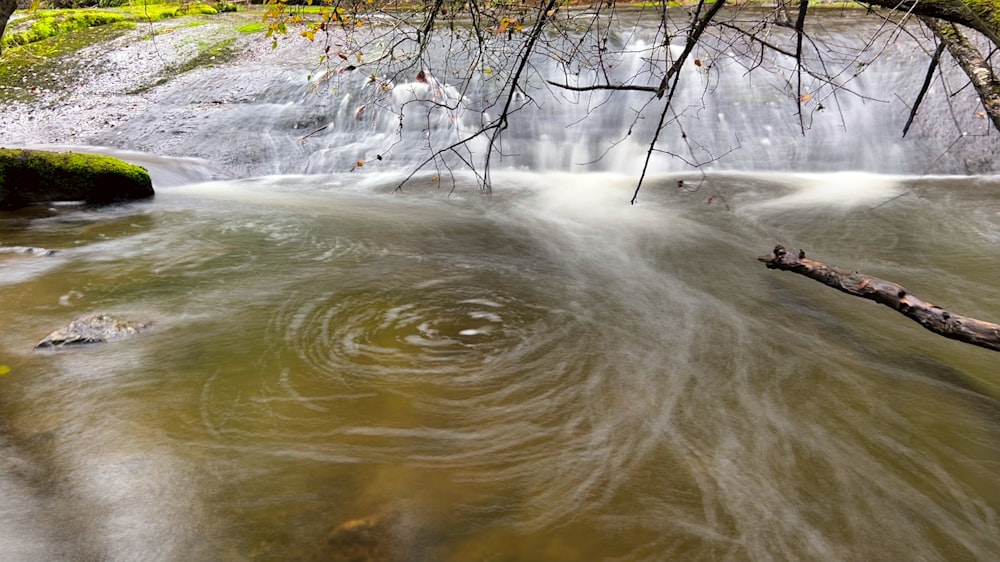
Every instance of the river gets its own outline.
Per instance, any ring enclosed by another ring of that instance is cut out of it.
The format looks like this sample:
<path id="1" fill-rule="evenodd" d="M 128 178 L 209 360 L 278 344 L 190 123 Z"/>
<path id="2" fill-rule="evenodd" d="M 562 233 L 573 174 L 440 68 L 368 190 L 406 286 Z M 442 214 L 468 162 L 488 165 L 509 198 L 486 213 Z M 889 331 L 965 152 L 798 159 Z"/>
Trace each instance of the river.
<path id="1" fill-rule="evenodd" d="M 954 151 L 928 176 L 927 147 L 948 147 L 931 134 L 899 140 L 903 111 L 877 113 L 859 100 L 817 135 L 796 133 L 797 122 L 773 118 L 789 106 L 712 107 L 711 120 L 748 120 L 763 136 L 735 127 L 742 149 L 700 171 L 666 160 L 646 179 L 637 204 L 630 205 L 642 146 L 588 168 L 596 141 L 530 117 L 517 135 L 527 159 L 498 164 L 488 196 L 469 172 L 425 173 L 396 190 L 419 157 L 404 144 L 382 151 L 392 130 L 360 119 L 349 91 L 315 98 L 302 86 L 311 63 L 290 49 L 254 65 L 229 65 L 181 76 L 138 101 L 146 110 L 117 128 L 90 135 L 88 150 L 110 153 L 148 167 L 158 192 L 154 200 L 106 207 L 53 206 L 0 214 L 0 246 L 53 248 L 52 256 L 0 252 L 0 296 L 5 324 L 0 339 L 0 414 L 0 558 L 7 560 L 238 560 L 573 561 L 596 560 L 991 560 L 1000 549 L 1000 368 L 996 353 L 941 338 L 887 308 L 839 293 L 798 275 L 768 270 L 755 259 L 780 243 L 831 263 L 890 279 L 943 307 L 986 320 L 1000 321 L 1000 178 L 959 169 L 978 156 Z M 153 323 L 149 332 L 114 344 L 36 351 L 35 342 L 75 318 L 100 311 Z M 871 82 L 923 73 L 906 60 Z M 555 120 L 564 108 L 550 104 L 539 110 Z M 623 121 L 599 116 L 615 136 Z"/>

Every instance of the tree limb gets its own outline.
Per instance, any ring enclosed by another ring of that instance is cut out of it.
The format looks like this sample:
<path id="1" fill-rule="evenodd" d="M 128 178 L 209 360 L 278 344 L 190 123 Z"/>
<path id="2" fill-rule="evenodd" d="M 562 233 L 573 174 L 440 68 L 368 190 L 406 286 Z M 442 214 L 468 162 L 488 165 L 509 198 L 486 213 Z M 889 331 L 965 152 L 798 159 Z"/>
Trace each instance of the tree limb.
<path id="1" fill-rule="evenodd" d="M 921 16 L 939 19 L 964 26 L 980 32 L 1000 48 L 1000 2 L 992 0 L 859 0 L 862 5 L 876 6 Z"/>
<path id="2" fill-rule="evenodd" d="M 796 86 L 796 101 L 801 133 L 805 135 L 806 129 L 802 104 L 803 103 L 802 78 L 803 67 L 802 60 L 802 52 L 804 32 L 804 25 L 807 13 L 808 5 L 809 0 L 800 0 L 798 10 L 797 18 L 795 23 L 796 39 L 796 50 L 795 52 L 797 81 Z"/>
<path id="3" fill-rule="evenodd" d="M 700 20 L 697 19 L 697 14 L 705 3 L 705 0 L 701 0 L 698 6 L 695 18 L 696 24 L 688 36 L 684 49 L 664 75 L 658 88 L 657 97 L 662 98 L 666 91 L 671 78 L 680 71 L 689 55 L 698 42 L 708 26 L 719 12 L 726 5 L 726 0 L 716 0 L 711 6 Z"/>
<path id="4" fill-rule="evenodd" d="M 771 254 L 757 258 L 768 268 L 789 271 L 803 275 L 845 293 L 875 301 L 892 309 L 917 322 L 925 328 L 941 336 L 995 351 L 1000 351 L 1000 325 L 949 312 L 914 295 L 898 284 L 854 271 L 850 271 L 806 258 L 804 252 L 800 250 L 797 256 L 790 253 L 782 246 L 777 245 Z"/>
<path id="5" fill-rule="evenodd" d="M 1000 79 L 993 71 L 989 63 L 982 55 L 954 25 L 933 18 L 921 17 L 921 21 L 947 46 L 949 52 L 970 79 L 982 103 L 986 113 L 990 118 L 995 128 L 1000 131 Z"/>
<path id="6" fill-rule="evenodd" d="M 484 168 L 485 190 L 489 193 L 491 189 L 490 182 L 490 161 L 495 148 L 499 143 L 501 134 L 505 131 L 508 125 L 508 118 L 511 112 L 511 106 L 516 96 L 520 83 L 521 76 L 528 64 L 537 40 L 541 37 L 547 21 L 558 4 L 558 0 L 547 0 L 546 4 L 539 8 L 537 19 L 522 50 L 516 69 L 511 77 L 504 101 L 504 105 L 501 112 L 495 121 L 496 125 L 488 139 L 488 147 L 486 152 Z"/>

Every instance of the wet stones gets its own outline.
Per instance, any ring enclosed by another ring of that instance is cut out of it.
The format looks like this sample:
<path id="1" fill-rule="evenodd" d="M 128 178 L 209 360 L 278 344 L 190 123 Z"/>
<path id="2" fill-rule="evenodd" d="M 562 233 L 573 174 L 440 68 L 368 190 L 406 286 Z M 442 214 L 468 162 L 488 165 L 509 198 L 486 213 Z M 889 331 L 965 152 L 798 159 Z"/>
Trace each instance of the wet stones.
<path id="1" fill-rule="evenodd" d="M 105 314 L 96 314 L 78 318 L 63 328 L 52 332 L 37 344 L 35 348 L 53 348 L 79 344 L 113 342 L 133 336 L 142 332 L 149 327 L 150 323 L 128 321 Z"/>

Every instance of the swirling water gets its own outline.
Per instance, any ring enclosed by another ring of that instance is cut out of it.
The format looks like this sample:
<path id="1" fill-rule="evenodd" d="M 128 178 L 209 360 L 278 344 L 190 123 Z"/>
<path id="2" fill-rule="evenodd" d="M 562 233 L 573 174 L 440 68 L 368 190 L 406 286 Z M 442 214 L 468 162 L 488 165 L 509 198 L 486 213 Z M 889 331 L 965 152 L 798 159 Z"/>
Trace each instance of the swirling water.
<path id="1" fill-rule="evenodd" d="M 998 319 L 999 183 L 983 180 L 918 180 L 880 176 L 722 176 L 700 191 L 677 190 L 675 178 L 663 177 L 640 205 L 628 207 L 629 177 L 510 174 L 503 194 L 417 195 L 348 184 L 346 176 L 278 177 L 162 189 L 154 203 L 36 217 L 24 229 L 5 227 L 5 240 L 61 248 L 55 256 L 4 256 L 2 302 L 17 302 L 0 341 L 11 373 L 3 377 L 5 549 L 12 559 L 336 559 L 343 547 L 329 541 L 337 526 L 368 516 L 393 517 L 383 559 L 424 560 L 899 559 L 988 559 L 998 548 L 999 383 L 995 353 L 939 338 L 887 309 L 834 292 L 802 277 L 767 270 L 753 259 L 776 242 L 806 243 L 814 256 L 876 274 L 888 271 L 912 291 L 969 314 Z M 115 345 L 42 353 L 29 349 L 50 327 L 93 309 L 153 319 L 154 332 Z M 860 183 L 869 188 L 853 198 L 838 186 Z"/>
<path id="2" fill-rule="evenodd" d="M 0 336 L 0 442 L 0 558 L 7 560 L 548 560 L 991 560 L 1000 550 L 1000 368 L 995 353 L 941 338 L 887 309 L 792 274 L 766 270 L 755 258 L 779 243 L 806 250 L 811 257 L 891 279 L 948 309 L 1000 322 L 1000 182 L 991 177 L 877 175 L 872 173 L 662 173 L 649 179 L 636 206 L 628 204 L 636 179 L 632 168 L 591 174 L 499 169 L 489 198 L 469 175 L 458 174 L 454 191 L 422 177 L 399 193 L 400 169 L 329 173 L 332 147 L 306 155 L 308 174 L 218 180 L 218 163 L 117 152 L 150 168 L 158 187 L 155 201 L 100 208 L 54 207 L 3 214 L 0 224 L 2 246 L 52 248 L 55 255 L 0 253 L 0 295 L 6 324 Z M 99 311 L 152 322 L 152 331 L 111 345 L 33 352 L 42 336 L 78 316 Z M 200 138 L 223 156 L 242 143 Z M 288 142 L 294 132 L 282 130 L 246 142 Z M 227 135 L 256 108 L 240 107 Z M 279 169 L 303 160 L 266 161 Z"/>

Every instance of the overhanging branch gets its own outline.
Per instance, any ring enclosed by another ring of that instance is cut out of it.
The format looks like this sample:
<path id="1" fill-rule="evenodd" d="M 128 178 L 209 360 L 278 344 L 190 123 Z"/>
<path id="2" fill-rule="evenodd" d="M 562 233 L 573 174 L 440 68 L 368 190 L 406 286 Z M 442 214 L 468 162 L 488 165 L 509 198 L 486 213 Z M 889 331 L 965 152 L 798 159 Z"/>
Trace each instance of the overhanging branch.
<path id="1" fill-rule="evenodd" d="M 935 18 L 921 17 L 921 21 L 944 43 L 955 60 L 970 79 L 982 103 L 986 113 L 996 129 L 1000 131 L 1000 81 L 987 60 L 954 24 L 944 22 Z"/>
<path id="2" fill-rule="evenodd" d="M 1000 48 L 1000 4 L 994 1 L 932 0 L 858 0 L 862 5 L 876 6 L 929 18 L 933 18 L 964 26 L 979 32 Z"/>

